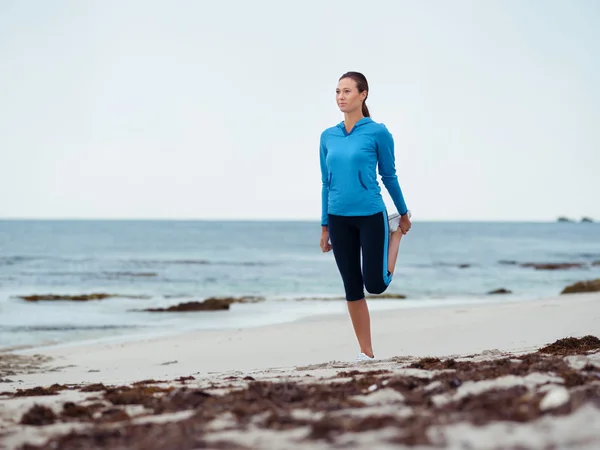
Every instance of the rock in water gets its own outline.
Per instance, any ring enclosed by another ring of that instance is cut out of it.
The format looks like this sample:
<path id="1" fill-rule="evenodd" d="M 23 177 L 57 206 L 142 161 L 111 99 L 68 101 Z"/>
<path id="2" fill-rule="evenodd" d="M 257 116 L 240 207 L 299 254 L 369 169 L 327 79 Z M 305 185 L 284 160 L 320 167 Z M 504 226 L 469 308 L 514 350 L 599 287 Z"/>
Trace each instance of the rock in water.
<path id="1" fill-rule="evenodd" d="M 113 295 L 105 293 L 92 293 L 94 294 L 71 295 L 35 295 L 19 297 L 28 302 L 49 301 L 82 301 L 101 300 L 112 297 Z"/>
<path id="2" fill-rule="evenodd" d="M 499 288 L 501 289 L 498 289 L 488 292 L 489 295 L 496 294 L 508 294 L 512 293 L 511 291 L 504 288 Z"/>
<path id="3" fill-rule="evenodd" d="M 202 311 L 227 310 L 230 308 L 230 303 L 213 299 L 208 299 L 200 303 L 196 301 L 190 302 L 182 303 L 172 306 L 165 308 L 151 308 L 145 309 L 142 311 L 151 312 L 179 312 Z"/>
<path id="4" fill-rule="evenodd" d="M 586 280 L 575 283 L 564 288 L 561 294 L 581 293 L 586 292 L 596 292 L 600 291 L 600 278 L 593 280 Z"/>
<path id="5" fill-rule="evenodd" d="M 585 264 L 579 263 L 523 263 L 520 267 L 533 268 L 539 270 L 561 270 L 579 268 L 583 268 Z"/>

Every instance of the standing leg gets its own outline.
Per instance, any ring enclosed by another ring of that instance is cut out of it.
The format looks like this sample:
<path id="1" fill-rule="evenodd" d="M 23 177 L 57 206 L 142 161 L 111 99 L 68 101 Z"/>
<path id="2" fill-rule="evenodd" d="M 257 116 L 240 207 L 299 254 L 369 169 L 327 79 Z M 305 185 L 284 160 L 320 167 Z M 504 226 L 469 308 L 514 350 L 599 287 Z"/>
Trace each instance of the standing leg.
<path id="1" fill-rule="evenodd" d="M 356 222 L 356 218 L 329 215 L 329 233 L 335 260 L 344 285 L 349 314 L 360 347 L 360 351 L 373 358 L 370 329 L 370 319 L 364 294 L 360 260 L 360 234 Z"/>
<path id="2" fill-rule="evenodd" d="M 356 336 L 359 343 L 361 353 L 363 353 L 372 358 L 374 357 L 371 338 L 370 321 L 370 316 L 365 297 L 359 300 L 348 302 L 348 309 Z"/>

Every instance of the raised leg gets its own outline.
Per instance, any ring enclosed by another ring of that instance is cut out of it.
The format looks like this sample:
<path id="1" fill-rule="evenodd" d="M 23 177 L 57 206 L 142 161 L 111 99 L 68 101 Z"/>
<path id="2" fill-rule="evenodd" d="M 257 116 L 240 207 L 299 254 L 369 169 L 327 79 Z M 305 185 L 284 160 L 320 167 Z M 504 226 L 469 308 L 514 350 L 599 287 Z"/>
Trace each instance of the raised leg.
<path id="1" fill-rule="evenodd" d="M 399 247 L 403 234 L 399 228 L 390 234 L 388 246 L 388 271 L 391 275 L 394 273 L 398 255 L 399 251 Z"/>

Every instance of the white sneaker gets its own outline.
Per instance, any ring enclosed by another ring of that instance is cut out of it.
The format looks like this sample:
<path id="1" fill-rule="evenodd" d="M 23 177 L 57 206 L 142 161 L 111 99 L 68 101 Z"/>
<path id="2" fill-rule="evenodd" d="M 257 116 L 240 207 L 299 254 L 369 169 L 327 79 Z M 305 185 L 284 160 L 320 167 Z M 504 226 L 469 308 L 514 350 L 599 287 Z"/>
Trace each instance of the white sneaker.
<path id="1" fill-rule="evenodd" d="M 372 358 L 361 352 L 362 353 L 359 353 L 355 360 L 355 362 L 368 361 L 375 360 L 375 358 L 373 356 Z"/>
<path id="2" fill-rule="evenodd" d="M 398 213 L 392 213 L 388 218 L 389 230 L 390 232 L 394 232 L 399 228 L 400 218 L 400 214 Z M 411 217 L 411 213 L 409 209 L 408 211 L 408 216 L 410 220 Z"/>

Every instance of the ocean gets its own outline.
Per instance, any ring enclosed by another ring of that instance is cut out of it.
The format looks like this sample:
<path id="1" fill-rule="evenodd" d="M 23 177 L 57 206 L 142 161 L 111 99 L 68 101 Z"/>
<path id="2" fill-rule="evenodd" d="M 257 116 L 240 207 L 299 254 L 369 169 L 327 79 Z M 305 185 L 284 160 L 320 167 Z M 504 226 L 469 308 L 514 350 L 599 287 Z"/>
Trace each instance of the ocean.
<path id="1" fill-rule="evenodd" d="M 283 323 L 323 313 L 347 314 L 342 285 L 332 253 L 323 254 L 319 249 L 320 227 L 318 222 L 73 220 L 2 220 L 0 224 L 0 349 L 52 345 L 70 345 L 91 341 L 139 338 L 188 330 L 234 328 Z M 559 294 L 565 286 L 577 281 L 600 277 L 600 237 L 600 225 L 596 223 L 546 223 L 420 222 L 414 219 L 411 231 L 402 241 L 394 280 L 387 292 L 406 295 L 405 299 L 369 299 L 371 310 L 491 302 L 522 301 Z M 260 303 L 232 304 L 230 310 L 174 313 L 142 312 L 146 308 L 165 307 L 191 301 L 199 301 L 212 296 L 258 296 L 266 298 Z M 109 292 L 117 297 L 87 302 L 58 301 L 28 302 L 19 297 L 37 294 L 71 295 Z M 521 263 L 582 263 L 581 267 L 564 270 L 536 270 Z M 491 295 L 487 293 L 500 287 L 510 290 L 511 294 Z"/>

